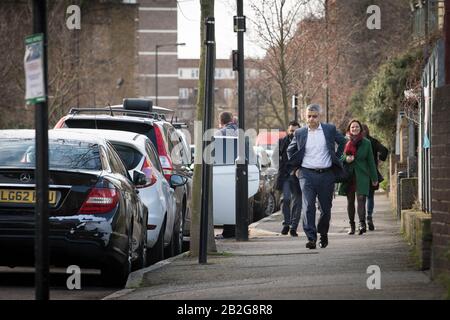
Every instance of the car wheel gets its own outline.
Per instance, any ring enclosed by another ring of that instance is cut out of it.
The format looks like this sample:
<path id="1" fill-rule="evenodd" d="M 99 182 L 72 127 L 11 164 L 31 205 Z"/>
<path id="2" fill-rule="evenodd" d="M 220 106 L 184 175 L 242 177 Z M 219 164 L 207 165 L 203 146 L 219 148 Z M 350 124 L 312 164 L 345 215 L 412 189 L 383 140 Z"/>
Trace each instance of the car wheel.
<path id="1" fill-rule="evenodd" d="M 132 269 L 132 251 L 133 253 L 131 237 L 128 240 L 128 255 L 126 261 L 122 264 L 113 263 L 106 265 L 101 269 L 101 273 L 102 281 L 105 286 L 114 286 L 123 287 L 125 286 Z"/>
<path id="2" fill-rule="evenodd" d="M 178 255 L 178 254 L 182 253 L 183 240 L 184 226 L 184 213 L 183 216 L 180 220 L 178 226 L 179 227 L 175 226 L 173 236 L 173 242 L 174 240 L 173 247 L 174 251 L 173 252 L 174 255 Z"/>
<path id="3" fill-rule="evenodd" d="M 133 270 L 136 270 L 145 268 L 147 265 L 147 233 L 145 229 L 144 231 L 144 237 L 143 242 L 140 247 L 139 254 L 138 258 L 134 264 L 133 262 Z"/>
<path id="4" fill-rule="evenodd" d="M 173 256 L 174 256 L 175 250 L 175 242 L 177 241 L 173 240 L 176 238 L 175 231 L 176 230 L 173 230 L 172 235 L 172 237 L 169 244 L 165 249 L 164 247 L 164 256 L 165 258 L 169 258 Z"/>
<path id="5" fill-rule="evenodd" d="M 149 250 L 147 250 L 148 254 L 148 256 L 147 260 L 149 264 L 153 264 L 164 259 L 164 240 L 165 220 L 160 230 L 157 241 L 153 247 Z"/>

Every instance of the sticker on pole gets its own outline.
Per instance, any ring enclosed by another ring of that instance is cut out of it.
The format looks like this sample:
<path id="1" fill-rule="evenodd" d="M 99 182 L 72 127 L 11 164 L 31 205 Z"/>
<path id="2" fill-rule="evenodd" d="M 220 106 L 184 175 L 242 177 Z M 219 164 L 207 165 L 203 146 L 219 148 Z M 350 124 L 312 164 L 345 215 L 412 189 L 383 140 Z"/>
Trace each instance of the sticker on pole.
<path id="1" fill-rule="evenodd" d="M 26 81 L 26 94 L 25 98 L 27 104 L 34 104 L 46 101 L 44 77 L 44 60 L 43 34 L 34 34 L 25 38 L 25 50 L 24 65 Z"/>

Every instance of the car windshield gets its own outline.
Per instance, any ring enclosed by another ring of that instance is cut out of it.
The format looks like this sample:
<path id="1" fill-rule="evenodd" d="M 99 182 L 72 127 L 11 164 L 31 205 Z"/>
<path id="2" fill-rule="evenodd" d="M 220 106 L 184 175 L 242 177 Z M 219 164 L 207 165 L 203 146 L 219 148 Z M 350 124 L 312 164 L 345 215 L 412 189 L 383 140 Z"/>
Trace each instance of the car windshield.
<path id="1" fill-rule="evenodd" d="M 99 149 L 97 144 L 64 139 L 57 139 L 53 140 L 49 140 L 49 169 L 72 169 L 95 170 L 101 170 L 102 166 L 99 154 Z M 30 139 L 9 138 L 7 139 L 0 139 L 0 166 L 5 167 L 30 168 L 34 168 L 36 159 L 35 146 L 35 139 Z"/>

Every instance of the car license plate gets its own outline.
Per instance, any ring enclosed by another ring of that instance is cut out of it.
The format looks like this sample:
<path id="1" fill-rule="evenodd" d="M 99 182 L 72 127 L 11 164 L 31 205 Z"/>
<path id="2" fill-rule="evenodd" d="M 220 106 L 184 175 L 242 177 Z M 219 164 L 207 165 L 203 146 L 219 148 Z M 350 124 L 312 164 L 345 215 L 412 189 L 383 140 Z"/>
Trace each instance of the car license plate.
<path id="1" fill-rule="evenodd" d="M 4 189 L 0 189 L 0 203 L 26 204 L 34 204 L 36 201 L 36 194 L 35 190 L 20 190 Z M 49 203 L 53 205 L 56 204 L 57 196 L 55 191 L 49 191 Z"/>

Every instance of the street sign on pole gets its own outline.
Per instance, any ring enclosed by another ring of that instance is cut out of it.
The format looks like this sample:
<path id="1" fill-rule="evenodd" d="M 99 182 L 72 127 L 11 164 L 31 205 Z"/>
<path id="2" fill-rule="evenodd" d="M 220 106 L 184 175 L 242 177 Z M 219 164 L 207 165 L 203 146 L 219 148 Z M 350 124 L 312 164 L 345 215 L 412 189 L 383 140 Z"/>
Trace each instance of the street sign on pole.
<path id="1" fill-rule="evenodd" d="M 36 104 L 40 102 L 44 102 L 46 99 L 46 93 L 44 79 L 44 35 L 41 33 L 32 35 L 25 38 L 25 49 L 24 66 L 26 81 L 26 94 L 25 98 L 27 104 Z"/>

